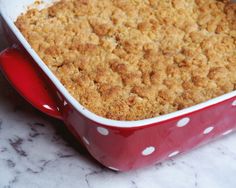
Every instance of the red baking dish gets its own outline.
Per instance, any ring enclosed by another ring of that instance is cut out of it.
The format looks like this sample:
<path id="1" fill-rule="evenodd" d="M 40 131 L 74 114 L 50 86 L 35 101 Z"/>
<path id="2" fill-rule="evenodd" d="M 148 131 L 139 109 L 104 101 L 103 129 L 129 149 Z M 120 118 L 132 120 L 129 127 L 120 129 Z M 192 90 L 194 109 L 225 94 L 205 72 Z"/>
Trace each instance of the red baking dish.
<path id="1" fill-rule="evenodd" d="M 142 167 L 170 158 L 187 151 L 209 141 L 218 136 L 230 133 L 236 128 L 236 91 L 221 96 L 197 105 L 172 113 L 153 118 L 137 121 L 119 121 L 107 119 L 96 115 L 85 108 L 74 99 L 44 63 L 30 46 L 14 24 L 16 17 L 26 9 L 26 7 L 34 2 L 33 0 L 24 0 L 20 1 L 14 0 L 0 0 L 0 15 L 5 34 L 11 46 L 0 54 L 0 69 L 16 90 L 28 101 L 35 107 L 45 113 L 53 117 L 63 120 L 66 126 L 87 149 L 92 156 L 103 165 L 111 169 L 119 171 L 125 171 Z"/>

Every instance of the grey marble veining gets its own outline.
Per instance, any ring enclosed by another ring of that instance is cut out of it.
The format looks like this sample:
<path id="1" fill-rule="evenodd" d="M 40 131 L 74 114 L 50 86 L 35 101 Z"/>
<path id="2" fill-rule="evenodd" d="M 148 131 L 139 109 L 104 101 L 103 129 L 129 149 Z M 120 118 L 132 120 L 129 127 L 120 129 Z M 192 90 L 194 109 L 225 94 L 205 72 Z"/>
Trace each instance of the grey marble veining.
<path id="1" fill-rule="evenodd" d="M 43 187 L 52 188 L 65 188 L 69 187 L 90 188 L 190 188 L 194 187 L 205 188 L 236 188 L 236 134 L 234 133 L 198 149 L 177 157 L 171 160 L 135 171 L 119 173 L 108 170 L 96 163 L 80 145 L 76 143 L 65 127 L 62 122 L 50 118 L 37 111 L 22 99 L 10 86 L 0 73 L 0 188 L 39 188 Z M 0 30 L 0 48 L 2 49 L 5 45 L 4 39 Z"/>

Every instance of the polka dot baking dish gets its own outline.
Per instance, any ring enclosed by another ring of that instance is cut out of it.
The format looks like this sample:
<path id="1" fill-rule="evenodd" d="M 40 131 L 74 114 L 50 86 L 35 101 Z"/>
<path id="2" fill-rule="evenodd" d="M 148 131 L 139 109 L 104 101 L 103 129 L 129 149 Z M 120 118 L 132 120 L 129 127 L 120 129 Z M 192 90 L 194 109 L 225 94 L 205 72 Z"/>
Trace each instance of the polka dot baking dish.
<path id="1" fill-rule="evenodd" d="M 14 23 L 18 16 L 34 3 L 34 0 L 22 0 L 20 3 L 16 0 L 0 0 L 0 19 L 4 29 L 5 35 L 8 40 L 11 47 L 3 51 L 0 55 L 0 69 L 15 89 L 29 102 L 36 108 L 52 117 L 62 120 L 71 132 L 82 144 L 95 159 L 105 166 L 116 171 L 126 171 L 139 168 L 159 162 L 166 159 L 171 158 L 204 144 L 217 137 L 229 134 L 236 128 L 236 90 L 207 101 L 178 111 L 148 119 L 131 121 L 117 120 L 108 119 L 95 114 L 80 104 L 76 99 L 72 97 L 68 91 L 51 71 L 44 63 L 23 36 Z M 42 4 L 38 4 L 39 8 L 52 3 L 52 0 L 47 0 Z"/>

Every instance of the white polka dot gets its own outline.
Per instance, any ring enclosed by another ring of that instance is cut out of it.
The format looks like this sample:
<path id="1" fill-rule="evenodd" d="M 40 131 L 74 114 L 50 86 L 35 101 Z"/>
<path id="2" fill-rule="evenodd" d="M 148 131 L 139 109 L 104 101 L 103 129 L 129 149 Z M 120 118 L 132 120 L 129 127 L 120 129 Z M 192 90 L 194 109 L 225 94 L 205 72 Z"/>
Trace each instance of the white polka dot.
<path id="1" fill-rule="evenodd" d="M 184 118 L 178 121 L 177 123 L 177 127 L 183 127 L 187 125 L 190 121 L 190 118 L 186 117 L 187 118 Z"/>
<path id="2" fill-rule="evenodd" d="M 179 154 L 181 152 L 177 151 L 175 151 L 173 152 L 167 156 L 170 157 L 170 158 L 175 156 Z"/>
<path id="3" fill-rule="evenodd" d="M 107 167 L 110 169 L 116 171 L 121 171 L 119 169 L 112 167 Z"/>
<path id="4" fill-rule="evenodd" d="M 58 91 L 57 94 L 58 98 L 62 101 L 63 100 L 61 95 Z"/>
<path id="5" fill-rule="evenodd" d="M 203 133 L 205 134 L 209 134 L 211 132 L 213 132 L 211 131 L 215 128 L 213 127 L 209 127 L 205 129 Z"/>
<path id="6" fill-rule="evenodd" d="M 232 130 L 229 130 L 223 133 L 222 135 L 224 135 L 224 136 L 229 134 L 234 130 L 230 129 Z"/>
<path id="7" fill-rule="evenodd" d="M 147 156 L 151 154 L 155 151 L 155 147 L 151 146 L 148 147 L 142 151 L 142 155 L 144 156 Z"/>
<path id="8" fill-rule="evenodd" d="M 106 128 L 101 127 L 97 127 L 97 131 L 102 135 L 106 136 L 110 133 L 109 132 Z"/>
<path id="9" fill-rule="evenodd" d="M 232 106 L 236 106 L 236 100 L 234 100 L 232 104 Z"/>
<path id="10" fill-rule="evenodd" d="M 65 100 L 64 102 L 64 106 L 66 106 L 68 104 Z"/>
<path id="11" fill-rule="evenodd" d="M 87 140 L 89 139 L 87 139 L 84 137 L 82 138 L 84 142 L 88 145 L 90 145 L 90 142 Z"/>

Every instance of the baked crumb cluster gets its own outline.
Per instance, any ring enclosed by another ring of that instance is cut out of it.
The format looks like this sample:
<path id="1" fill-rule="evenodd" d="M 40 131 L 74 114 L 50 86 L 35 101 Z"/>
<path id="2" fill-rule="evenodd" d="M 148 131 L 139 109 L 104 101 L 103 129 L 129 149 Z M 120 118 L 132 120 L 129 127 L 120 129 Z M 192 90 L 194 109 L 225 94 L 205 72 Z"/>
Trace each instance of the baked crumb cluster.
<path id="1" fill-rule="evenodd" d="M 80 103 L 93 112 L 107 118 L 119 120 L 138 120 L 157 116 L 179 110 L 202 102 L 232 91 L 236 89 L 236 3 L 231 3 L 227 1 L 209 0 L 63 0 L 50 7 L 40 10 L 32 9 L 17 19 L 16 25 L 42 59 L 68 90 Z"/>

